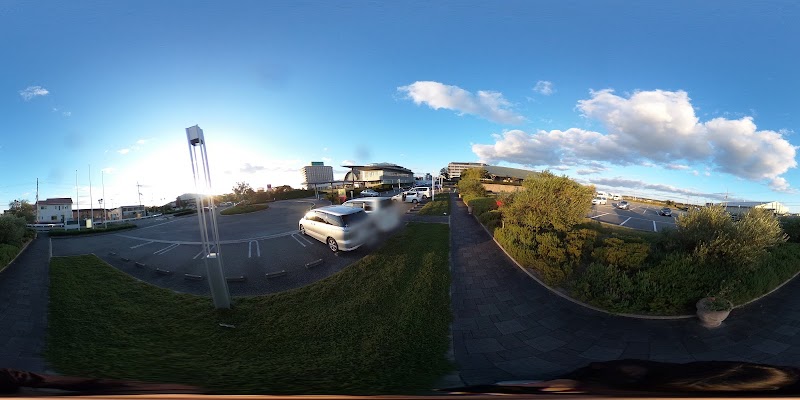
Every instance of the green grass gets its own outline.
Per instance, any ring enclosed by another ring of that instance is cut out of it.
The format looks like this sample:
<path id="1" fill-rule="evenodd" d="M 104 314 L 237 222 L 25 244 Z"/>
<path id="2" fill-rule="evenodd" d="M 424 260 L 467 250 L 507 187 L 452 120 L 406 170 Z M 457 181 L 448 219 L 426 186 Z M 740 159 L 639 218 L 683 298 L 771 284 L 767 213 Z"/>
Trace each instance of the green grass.
<path id="1" fill-rule="evenodd" d="M 436 196 L 435 200 L 429 202 L 423 207 L 419 210 L 418 215 L 432 215 L 436 216 L 449 215 L 450 213 L 450 199 L 449 195 L 441 194 L 443 195 Z"/>
<path id="2" fill-rule="evenodd" d="M 449 303 L 449 227 L 437 224 L 410 224 L 406 230 L 363 259 L 328 278 L 296 290 L 259 297 L 235 298 L 233 310 L 215 311 L 209 298 L 176 293 L 142 283 L 115 269 L 94 256 L 56 257 L 51 262 L 49 324 L 46 358 L 59 374 L 191 384 L 226 393 L 416 393 L 430 388 L 438 378 L 453 368 L 446 359 L 450 316 Z M 220 322 L 236 325 L 234 330 L 217 326 Z"/>
<path id="3" fill-rule="evenodd" d="M 224 209 L 219 213 L 222 215 L 230 215 L 248 213 L 264 210 L 270 207 L 266 204 L 260 203 L 262 204 L 255 204 L 241 205 L 228 208 Z"/>
<path id="4" fill-rule="evenodd" d="M 82 228 L 78 230 L 51 229 L 49 233 L 50 236 L 69 236 L 86 235 L 103 233 L 136 228 L 136 224 L 131 223 L 115 224 L 108 225 L 108 228 L 103 228 L 101 224 L 96 224 L 94 228 L 90 229 Z"/>

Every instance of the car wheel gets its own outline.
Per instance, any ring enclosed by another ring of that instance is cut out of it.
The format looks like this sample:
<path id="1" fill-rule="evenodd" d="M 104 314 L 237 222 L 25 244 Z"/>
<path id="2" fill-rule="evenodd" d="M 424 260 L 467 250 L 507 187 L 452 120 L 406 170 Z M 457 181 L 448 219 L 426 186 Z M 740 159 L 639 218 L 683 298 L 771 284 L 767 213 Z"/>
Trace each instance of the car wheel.
<path id="1" fill-rule="evenodd" d="M 412 202 L 412 204 L 415 204 L 419 202 L 415 199 L 413 199 Z"/>
<path id="2" fill-rule="evenodd" d="M 301 235 L 306 235 L 305 229 L 304 226 L 300 225 L 299 231 Z"/>
<path id="3" fill-rule="evenodd" d="M 428 197 L 425 195 L 423 195 L 422 198 L 424 200 L 426 200 Z"/>
<path id="4" fill-rule="evenodd" d="M 327 240 L 328 247 L 334 252 L 338 252 L 339 249 L 336 240 L 330 237 Z"/>

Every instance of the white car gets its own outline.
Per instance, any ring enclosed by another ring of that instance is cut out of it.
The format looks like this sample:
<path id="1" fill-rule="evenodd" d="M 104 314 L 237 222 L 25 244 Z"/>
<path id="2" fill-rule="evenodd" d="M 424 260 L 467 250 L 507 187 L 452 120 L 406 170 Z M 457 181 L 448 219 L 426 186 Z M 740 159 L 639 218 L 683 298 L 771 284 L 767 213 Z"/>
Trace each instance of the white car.
<path id="1" fill-rule="evenodd" d="M 310 236 L 326 244 L 333 252 L 354 250 L 366 242 L 370 236 L 370 232 L 366 212 L 362 209 L 354 207 L 334 206 L 327 206 L 310 210 L 299 222 L 298 226 L 300 234 Z"/>
<path id="2" fill-rule="evenodd" d="M 360 192 L 360 196 L 365 197 L 377 197 L 381 195 L 377 192 L 371 189 L 366 189 Z"/>
<path id="3" fill-rule="evenodd" d="M 620 209 L 629 210 L 630 208 L 630 204 L 626 201 L 621 201 L 621 202 L 617 204 L 617 208 Z"/>
<path id="4" fill-rule="evenodd" d="M 421 187 L 415 187 L 411 190 L 419 193 L 422 200 L 423 199 L 427 199 L 431 197 L 432 196 L 431 192 L 431 188 L 429 187 L 419 186 Z"/>
<path id="5" fill-rule="evenodd" d="M 606 205 L 607 203 L 607 201 L 605 197 L 596 197 L 592 199 L 592 205 Z"/>
<path id="6" fill-rule="evenodd" d="M 393 201 L 403 202 L 418 203 L 422 197 L 421 193 L 411 190 L 413 191 L 406 191 L 396 195 L 392 197 Z"/>

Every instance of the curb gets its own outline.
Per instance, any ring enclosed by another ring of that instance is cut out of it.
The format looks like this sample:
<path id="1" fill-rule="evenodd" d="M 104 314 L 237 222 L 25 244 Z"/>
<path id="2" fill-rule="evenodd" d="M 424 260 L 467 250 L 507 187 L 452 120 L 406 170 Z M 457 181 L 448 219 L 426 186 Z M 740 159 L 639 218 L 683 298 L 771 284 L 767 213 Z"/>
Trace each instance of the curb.
<path id="1" fill-rule="evenodd" d="M 483 225 L 478 220 L 476 215 L 471 215 L 475 220 L 492 239 L 494 242 L 515 265 L 532 279 L 552 293 L 579 306 L 609 315 L 636 319 L 653 320 L 678 320 L 694 318 L 697 316 L 695 315 L 663 316 L 657 316 L 622 313 L 615 313 L 605 310 L 596 307 L 582 302 L 571 297 L 551 287 L 542 281 L 510 255 L 506 250 Z"/>
<path id="2" fill-rule="evenodd" d="M 0 274 L 4 271 L 12 264 L 26 251 L 28 247 L 33 241 L 37 239 L 39 235 L 38 232 L 37 232 L 33 239 L 32 239 L 25 244 L 23 246 L 15 257 L 7 264 L 1 268 L 0 269 Z"/>

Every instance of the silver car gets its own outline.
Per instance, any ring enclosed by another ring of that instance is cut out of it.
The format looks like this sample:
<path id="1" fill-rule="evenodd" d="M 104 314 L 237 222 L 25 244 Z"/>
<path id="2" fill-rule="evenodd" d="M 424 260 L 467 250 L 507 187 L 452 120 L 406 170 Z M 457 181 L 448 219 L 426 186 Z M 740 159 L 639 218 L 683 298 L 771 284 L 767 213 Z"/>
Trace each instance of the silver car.
<path id="1" fill-rule="evenodd" d="M 327 206 L 310 210 L 299 222 L 299 230 L 301 234 L 307 235 L 327 244 L 330 249 L 335 252 L 340 250 L 345 251 L 353 250 L 364 244 L 369 235 L 367 224 L 367 215 L 364 209 L 344 206 Z"/>
<path id="2" fill-rule="evenodd" d="M 364 210 L 372 220 L 380 231 L 387 232 L 399 226 L 401 222 L 401 214 L 399 209 L 393 200 L 387 197 L 374 197 L 370 198 L 364 198 L 349 200 L 342 204 L 342 206 L 360 208 Z"/>

